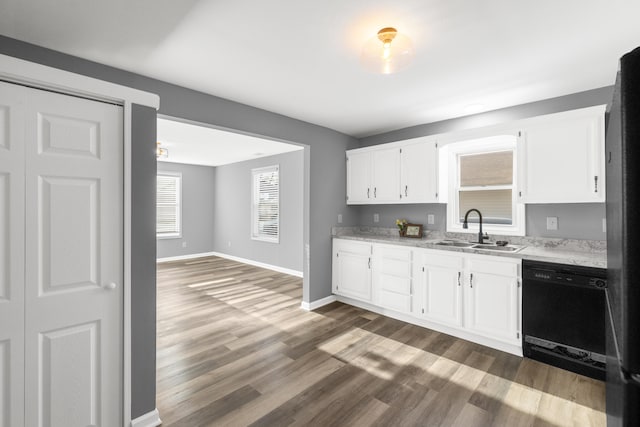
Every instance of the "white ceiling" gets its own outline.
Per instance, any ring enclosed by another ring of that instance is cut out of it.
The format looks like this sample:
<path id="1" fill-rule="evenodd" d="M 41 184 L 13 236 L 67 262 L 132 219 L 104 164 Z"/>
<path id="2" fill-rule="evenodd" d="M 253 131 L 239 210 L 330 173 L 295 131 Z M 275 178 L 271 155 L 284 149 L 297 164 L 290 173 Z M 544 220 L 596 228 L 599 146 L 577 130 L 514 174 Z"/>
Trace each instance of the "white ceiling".
<path id="1" fill-rule="evenodd" d="M 168 149 L 168 158 L 157 159 L 160 161 L 211 166 L 219 166 L 256 158 L 279 154 L 303 149 L 302 146 L 278 142 L 231 132 L 165 119 L 157 119 L 157 139 L 163 148 Z"/>
<path id="2" fill-rule="evenodd" d="M 640 44 L 640 0 L 402 0 L 335 0 L 313 1 L 287 0 L 238 0 L 232 1 L 178 0 L 0 0 L 0 34 L 50 48 L 338 130 L 357 137 L 606 86 L 614 83 L 618 57 Z M 364 42 L 384 26 L 393 26 L 414 40 L 415 56 L 412 66 L 395 75 L 375 75 L 360 67 L 359 56 Z"/>

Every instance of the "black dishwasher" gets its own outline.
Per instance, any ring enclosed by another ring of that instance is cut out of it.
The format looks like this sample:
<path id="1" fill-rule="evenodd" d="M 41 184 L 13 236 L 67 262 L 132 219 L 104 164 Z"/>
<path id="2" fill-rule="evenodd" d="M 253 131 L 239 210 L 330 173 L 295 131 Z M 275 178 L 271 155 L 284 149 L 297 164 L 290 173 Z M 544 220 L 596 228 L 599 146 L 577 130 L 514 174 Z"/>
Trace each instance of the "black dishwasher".
<path id="1" fill-rule="evenodd" d="M 605 380 L 605 303 L 606 269 L 523 260 L 523 352 L 526 357 L 597 379 Z"/>

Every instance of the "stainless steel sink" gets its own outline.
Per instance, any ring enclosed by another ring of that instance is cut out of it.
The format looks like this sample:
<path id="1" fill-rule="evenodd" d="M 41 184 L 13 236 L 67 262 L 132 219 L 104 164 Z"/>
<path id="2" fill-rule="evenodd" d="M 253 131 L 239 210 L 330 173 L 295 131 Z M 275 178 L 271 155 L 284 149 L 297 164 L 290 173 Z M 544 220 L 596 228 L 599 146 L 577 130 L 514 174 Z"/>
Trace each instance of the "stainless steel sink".
<path id="1" fill-rule="evenodd" d="M 525 247 L 519 246 L 514 246 L 510 245 L 504 246 L 500 246 L 492 244 L 476 244 L 470 247 L 473 249 L 478 249 L 494 251 L 511 252 L 516 252 L 524 248 Z"/>
<path id="2" fill-rule="evenodd" d="M 474 243 L 458 241 L 454 241 L 444 240 L 434 243 L 437 245 L 445 246 L 458 247 L 469 248 L 475 245 Z"/>
<path id="3" fill-rule="evenodd" d="M 435 243 L 435 245 L 452 247 L 456 247 L 482 250 L 504 252 L 517 252 L 525 247 L 523 246 L 510 245 L 504 246 L 499 246 L 495 244 L 482 244 L 462 241 L 452 240 L 443 240 Z"/>

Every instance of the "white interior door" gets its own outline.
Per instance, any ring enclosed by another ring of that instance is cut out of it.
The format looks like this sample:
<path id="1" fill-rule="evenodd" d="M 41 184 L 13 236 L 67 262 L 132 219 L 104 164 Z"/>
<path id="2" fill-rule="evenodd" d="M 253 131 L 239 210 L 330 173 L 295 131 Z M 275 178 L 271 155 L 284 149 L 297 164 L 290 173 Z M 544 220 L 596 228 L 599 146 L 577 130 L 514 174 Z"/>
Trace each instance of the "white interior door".
<path id="1" fill-rule="evenodd" d="M 114 426 L 122 424 L 123 350 L 123 142 L 122 107 L 34 89 L 20 88 L 25 98 L 24 123 L 25 228 L 25 303 L 24 307 L 25 367 L 25 425 L 32 426 L 70 427 L 79 426 Z"/>
<path id="2" fill-rule="evenodd" d="M 20 87 L 0 82 L 0 427 L 21 426 L 24 422 L 24 242 L 24 136 L 22 95 Z"/>

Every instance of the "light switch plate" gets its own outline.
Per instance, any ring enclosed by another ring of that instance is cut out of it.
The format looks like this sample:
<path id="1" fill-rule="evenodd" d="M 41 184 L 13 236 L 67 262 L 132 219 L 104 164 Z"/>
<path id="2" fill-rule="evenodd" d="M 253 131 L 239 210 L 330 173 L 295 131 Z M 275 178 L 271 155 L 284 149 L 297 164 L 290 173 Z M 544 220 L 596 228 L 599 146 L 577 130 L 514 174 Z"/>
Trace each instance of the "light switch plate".
<path id="1" fill-rule="evenodd" d="M 557 230 L 558 228 L 558 218 L 556 217 L 547 217 L 546 220 L 547 226 L 547 230 Z"/>
<path id="2" fill-rule="evenodd" d="M 337 218 L 337 222 L 340 224 L 342 223 L 343 219 L 343 218 L 342 214 L 338 214 Z"/>
<path id="3" fill-rule="evenodd" d="M 602 221 L 602 232 L 606 233 L 607 231 L 606 218 L 603 218 Z"/>
<path id="4" fill-rule="evenodd" d="M 378 223 L 379 221 L 379 215 L 378 213 L 374 213 L 373 215 L 373 219 L 374 223 Z"/>
<path id="5" fill-rule="evenodd" d="M 428 214 L 427 217 L 427 224 L 431 224 L 431 225 L 435 223 L 435 218 L 434 214 Z"/>

